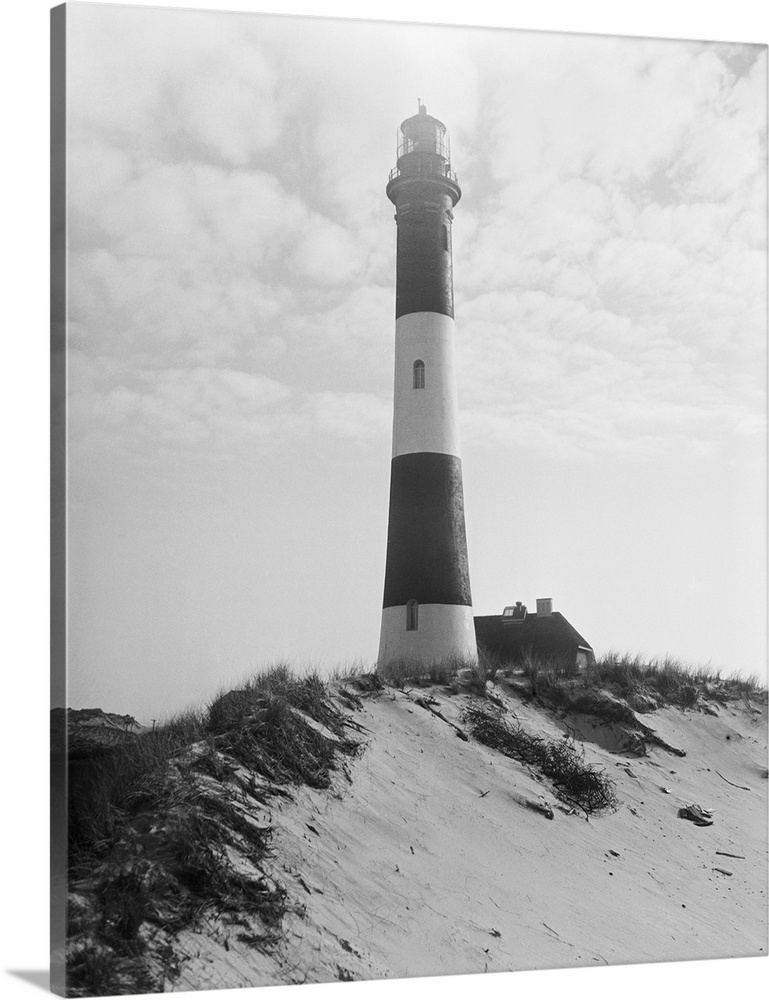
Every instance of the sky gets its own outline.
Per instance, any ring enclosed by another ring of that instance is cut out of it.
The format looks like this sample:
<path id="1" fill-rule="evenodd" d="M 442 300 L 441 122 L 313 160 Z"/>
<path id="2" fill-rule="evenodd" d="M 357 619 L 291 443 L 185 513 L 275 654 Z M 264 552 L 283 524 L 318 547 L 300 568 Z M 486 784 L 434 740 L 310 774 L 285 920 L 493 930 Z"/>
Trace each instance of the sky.
<path id="1" fill-rule="evenodd" d="M 68 489 L 69 705 L 132 713 L 143 722 L 198 703 L 276 661 L 326 669 L 375 660 L 381 614 L 392 420 L 395 226 L 384 188 L 395 159 L 397 125 L 423 102 L 451 131 L 452 163 L 463 190 L 453 229 L 459 396 L 470 573 L 476 614 L 547 596 L 596 649 L 660 655 L 766 678 L 766 47 L 762 46 L 76 4 L 68 4 Z"/>

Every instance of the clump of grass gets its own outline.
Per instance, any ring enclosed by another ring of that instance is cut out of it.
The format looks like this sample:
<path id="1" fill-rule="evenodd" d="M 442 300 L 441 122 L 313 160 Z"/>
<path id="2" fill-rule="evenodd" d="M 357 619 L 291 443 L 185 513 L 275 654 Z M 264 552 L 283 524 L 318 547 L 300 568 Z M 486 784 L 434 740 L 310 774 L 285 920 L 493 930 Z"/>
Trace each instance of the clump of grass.
<path id="1" fill-rule="evenodd" d="M 209 732 L 217 733 L 229 730 L 252 718 L 266 698 L 277 698 L 337 733 L 341 732 L 343 717 L 330 701 L 326 682 L 315 671 L 299 677 L 295 675 L 286 664 L 279 664 L 263 674 L 256 675 L 241 688 L 218 696 L 209 707 L 205 726 Z"/>
<path id="2" fill-rule="evenodd" d="M 128 852 L 132 863 L 158 912 L 148 909 L 144 917 L 166 928 L 179 929 L 185 926 L 204 908 L 215 908 L 220 911 L 258 916 L 266 925 L 275 925 L 282 916 L 285 891 L 258 872 L 258 866 L 267 855 L 271 830 L 250 820 L 247 806 L 231 797 L 227 790 L 212 783 L 200 785 L 189 780 L 189 775 L 183 768 L 166 789 L 166 805 L 151 810 L 151 829 L 137 833 L 137 851 Z M 232 862 L 230 849 L 254 864 L 255 874 L 248 875 Z"/>
<path id="3" fill-rule="evenodd" d="M 645 671 L 643 662 L 639 656 L 633 656 L 609 652 L 605 657 L 598 659 L 587 668 L 585 675 L 585 686 L 608 686 L 613 688 L 619 695 L 624 696 L 638 689 L 643 683 Z"/>
<path id="4" fill-rule="evenodd" d="M 357 750 L 358 743 L 340 736 L 332 740 L 308 723 L 295 709 L 297 705 L 282 694 L 271 693 L 261 684 L 228 705 L 226 711 L 222 711 L 220 703 L 214 703 L 209 726 L 216 748 L 253 771 L 275 782 L 301 782 L 317 788 L 328 788 L 331 774 L 338 753 L 351 754 Z M 307 700 L 301 699 L 300 704 L 314 720 L 337 730 L 341 727 L 342 714 L 332 707 L 320 708 L 309 694 Z"/>
<path id="5" fill-rule="evenodd" d="M 529 734 L 518 723 L 510 724 L 500 712 L 476 704 L 465 708 L 464 718 L 474 738 L 486 745 L 535 768 L 551 780 L 559 797 L 589 814 L 616 807 L 617 800 L 612 781 L 599 769 L 585 762 L 584 753 L 579 751 L 571 740 L 551 741 Z"/>
<path id="6" fill-rule="evenodd" d="M 596 713 L 602 715 L 616 713 L 609 704 L 609 699 L 598 697 L 601 691 L 609 692 L 642 711 L 665 705 L 688 709 L 696 708 L 705 700 L 727 701 L 733 698 L 766 698 L 766 690 L 761 688 L 756 678 L 722 677 L 720 670 L 707 666 L 694 666 L 672 656 L 654 658 L 610 652 L 592 662 L 581 672 L 573 665 L 567 665 L 558 660 L 539 657 L 528 651 L 519 665 L 520 673 L 529 680 L 533 695 L 553 706 L 582 710 L 590 699 L 578 696 L 579 687 L 590 694 L 594 702 L 604 701 L 604 710 Z"/>
<path id="7" fill-rule="evenodd" d="M 375 670 L 358 674 L 353 674 L 345 675 L 341 680 L 340 690 L 345 691 L 345 683 L 363 695 L 370 695 L 375 696 L 383 690 L 385 686 L 384 682 L 378 671 Z"/>
<path id="8" fill-rule="evenodd" d="M 610 653 L 589 667 L 586 676 L 586 682 L 597 683 L 614 691 L 622 697 L 627 698 L 639 693 L 652 696 L 662 703 L 688 708 L 695 706 L 703 685 L 718 682 L 720 674 L 707 668 L 695 668 L 671 657 L 646 660 L 642 657 Z"/>
<path id="9" fill-rule="evenodd" d="M 329 680 L 334 682 L 351 683 L 364 676 L 370 676 L 372 672 L 362 660 L 347 661 L 343 666 L 338 666 L 331 670 Z"/>
<path id="10" fill-rule="evenodd" d="M 451 685 L 461 668 L 460 661 L 452 658 L 447 660 L 430 662 L 424 662 L 402 659 L 395 659 L 377 667 L 377 673 L 385 685 L 401 689 L 407 686 L 428 686 L 434 684 Z"/>
<path id="11" fill-rule="evenodd" d="M 158 984 L 141 958 L 128 955 L 117 956 L 110 947 L 93 942 L 81 942 L 69 950 L 67 961 L 67 975 L 66 996 L 72 997 L 116 996 L 137 993 L 150 993 L 158 991 Z"/>
<path id="12" fill-rule="evenodd" d="M 76 928 L 72 928 L 68 953 L 68 996 L 84 996 L 162 991 L 164 974 L 158 973 L 144 928 L 154 927 L 167 933 L 182 930 L 207 910 L 257 917 L 270 937 L 270 929 L 278 926 L 285 910 L 285 890 L 261 873 L 258 866 L 267 854 L 270 830 L 251 821 L 243 805 L 230 798 L 224 788 L 191 781 L 195 760 L 167 772 L 164 781 L 156 786 L 154 800 L 144 791 L 144 808 L 132 816 L 113 852 L 87 873 L 86 884 L 91 897 L 90 918 L 78 907 Z M 254 864 L 250 870 L 234 862 L 236 855 Z"/>
<path id="13" fill-rule="evenodd" d="M 532 696 L 549 708 L 558 711 L 583 713 L 622 728 L 635 753 L 646 754 L 646 744 L 652 744 L 678 756 L 685 756 L 684 751 L 669 745 L 638 719 L 635 713 L 651 711 L 665 705 L 686 709 L 708 709 L 706 702 L 713 700 L 723 703 L 739 697 L 749 703 L 756 698 L 766 701 L 766 689 L 761 689 L 755 678 L 722 678 L 720 672 L 708 666 L 696 667 L 671 657 L 651 659 L 612 652 L 590 664 L 584 671 L 572 676 L 556 662 L 529 656 L 521 666 L 521 671 L 528 679 Z"/>
<path id="14" fill-rule="evenodd" d="M 428 662 L 400 659 L 390 661 L 378 667 L 377 672 L 383 683 L 401 690 L 408 686 L 424 687 L 441 684 L 455 692 L 459 691 L 461 678 L 476 693 L 481 694 L 485 692 L 487 681 L 495 679 L 499 666 L 499 661 L 480 650 L 477 660 L 470 660 L 457 656 L 451 656 L 441 660 Z"/>
<path id="15" fill-rule="evenodd" d="M 749 703 L 754 699 L 764 703 L 766 703 L 769 696 L 769 692 L 766 685 L 761 683 L 757 675 L 753 674 L 746 677 L 742 677 L 735 675 L 729 678 L 724 682 L 735 697 L 739 697 Z"/>
<path id="16" fill-rule="evenodd" d="M 478 652 L 478 661 L 469 663 L 470 679 L 470 688 L 475 694 L 486 695 L 487 682 L 494 682 L 500 667 L 499 659 L 480 648 Z"/>
<path id="17" fill-rule="evenodd" d="M 546 678 L 548 682 L 553 682 L 557 683 L 575 678 L 578 674 L 577 662 L 569 661 L 561 657 L 543 657 L 536 654 L 531 650 L 525 650 L 518 665 L 521 673 L 531 681 L 532 689 L 536 689 L 537 683 L 541 678 Z"/>
<path id="18" fill-rule="evenodd" d="M 624 731 L 626 741 L 623 746 L 631 746 L 633 753 L 645 756 L 647 743 L 657 746 L 677 756 L 685 756 L 685 752 L 672 746 L 657 736 L 655 732 L 637 718 L 634 709 L 628 702 L 632 694 L 645 690 L 636 685 L 622 690 L 624 698 L 612 692 L 610 684 L 597 682 L 594 673 L 588 672 L 579 678 L 567 679 L 557 670 L 552 672 L 549 663 L 531 664 L 529 675 L 532 695 L 550 710 L 589 715 Z"/>
<path id="19" fill-rule="evenodd" d="M 68 820 L 68 846 L 71 864 L 76 868 L 86 867 L 106 852 L 122 831 L 127 813 L 140 804 L 145 790 L 152 797 L 151 787 L 158 782 L 176 753 L 205 736 L 204 712 L 192 709 L 182 713 L 155 729 L 117 746 L 95 752 L 88 758 L 69 759 Z"/>
<path id="20" fill-rule="evenodd" d="M 638 655 L 621 654 L 612 651 L 599 659 L 586 670 L 585 683 L 594 686 L 601 685 L 626 698 L 639 693 L 651 696 L 660 703 L 686 708 L 694 708 L 700 699 L 728 700 L 734 697 L 766 697 L 766 689 L 762 688 L 755 676 L 745 678 L 734 675 L 724 679 L 721 670 L 708 665 L 696 666 L 671 656 L 648 658 Z"/>
<path id="21" fill-rule="evenodd" d="M 482 670 L 484 679 L 493 682 L 496 680 L 497 675 L 503 666 L 502 662 L 500 657 L 487 651 L 482 645 L 478 649 L 478 667 Z"/>

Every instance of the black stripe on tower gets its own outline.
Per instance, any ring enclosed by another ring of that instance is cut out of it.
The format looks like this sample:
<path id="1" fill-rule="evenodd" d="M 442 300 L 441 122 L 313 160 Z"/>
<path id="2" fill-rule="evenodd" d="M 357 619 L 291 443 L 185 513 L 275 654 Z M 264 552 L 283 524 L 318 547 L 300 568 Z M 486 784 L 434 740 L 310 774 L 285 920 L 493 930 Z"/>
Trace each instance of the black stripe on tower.
<path id="1" fill-rule="evenodd" d="M 402 179 L 395 192 L 397 212 L 396 318 L 410 313 L 423 311 L 439 313 L 454 318 L 451 228 L 453 200 L 441 182 Z"/>
<path id="2" fill-rule="evenodd" d="M 438 453 L 412 453 L 398 456 L 392 460 L 384 603 L 384 608 L 402 606 L 413 599 L 422 604 L 471 605 L 464 510 L 461 460 L 455 456 Z"/>

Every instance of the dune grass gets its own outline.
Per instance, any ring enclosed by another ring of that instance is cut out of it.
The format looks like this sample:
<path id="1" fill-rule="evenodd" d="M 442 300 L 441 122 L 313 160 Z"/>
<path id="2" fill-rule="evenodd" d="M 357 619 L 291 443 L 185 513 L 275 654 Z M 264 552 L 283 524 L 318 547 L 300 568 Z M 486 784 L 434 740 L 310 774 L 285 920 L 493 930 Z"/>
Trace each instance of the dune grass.
<path id="1" fill-rule="evenodd" d="M 407 687 L 442 685 L 457 693 L 463 683 L 473 692 L 479 694 L 485 693 L 487 682 L 495 678 L 499 666 L 496 660 L 480 649 L 477 660 L 469 660 L 456 656 L 451 656 L 444 659 L 425 663 L 412 660 L 393 660 L 376 668 L 376 673 L 384 684 L 402 690 Z"/>
<path id="2" fill-rule="evenodd" d="M 106 852 L 122 830 L 126 815 L 157 797 L 170 761 L 181 750 L 205 737 L 205 711 L 191 708 L 149 732 L 140 734 L 118 746 L 95 754 L 81 766 L 79 761 L 70 762 L 70 781 L 68 795 L 68 839 L 70 867 L 75 869 L 87 867 Z"/>
<path id="3" fill-rule="evenodd" d="M 279 665 L 267 673 L 254 677 L 243 688 L 218 696 L 209 707 L 206 730 L 215 748 L 256 773 L 276 782 L 301 782 L 317 788 L 328 788 L 337 755 L 354 753 L 358 744 L 344 736 L 344 715 L 329 701 L 327 683 L 316 673 L 297 678 L 286 665 Z M 312 726 L 303 715 L 324 727 L 328 734 Z"/>
<path id="4" fill-rule="evenodd" d="M 586 682 L 595 686 L 600 685 L 609 687 L 624 697 L 639 692 L 656 697 L 661 704 L 669 704 L 684 708 L 693 708 L 701 697 L 725 701 L 737 698 L 765 698 L 767 693 L 755 675 L 744 677 L 734 674 L 724 677 L 721 670 L 710 665 L 695 665 L 671 656 L 649 658 L 609 652 L 586 670 Z"/>
<path id="5" fill-rule="evenodd" d="M 622 654 L 610 651 L 582 669 L 561 659 L 539 656 L 530 651 L 514 664 L 506 663 L 479 646 L 477 663 L 457 657 L 426 663 L 410 660 L 394 660 L 366 671 L 360 663 L 336 672 L 331 677 L 370 691 L 385 686 L 400 689 L 441 685 L 456 694 L 463 686 L 476 694 L 485 695 L 488 682 L 493 682 L 499 673 L 518 675 L 528 680 L 535 696 L 559 707 L 575 707 L 578 700 L 583 705 L 603 700 L 594 694 L 604 690 L 628 701 L 630 713 L 639 703 L 645 709 L 667 705 L 688 708 L 696 707 L 703 698 L 723 702 L 733 699 L 767 699 L 767 690 L 755 675 L 746 678 L 736 675 L 724 677 L 719 669 L 708 666 L 696 666 L 671 656 L 648 658 L 641 655 Z M 607 700 L 603 699 L 607 711 L 611 712 Z"/>
<path id="6" fill-rule="evenodd" d="M 642 656 L 609 652 L 580 672 L 575 668 L 565 668 L 562 664 L 527 655 L 517 668 L 530 680 L 533 693 L 539 697 L 560 703 L 574 700 L 580 687 L 584 690 L 606 690 L 632 704 L 645 697 L 650 705 L 671 705 L 683 708 L 693 708 L 703 699 L 726 701 L 736 698 L 766 698 L 766 690 L 754 675 L 746 678 L 735 675 L 724 678 L 721 671 L 710 666 L 696 666 L 671 656 L 648 658 Z"/>
<path id="7" fill-rule="evenodd" d="M 207 709 L 186 711 L 145 734 L 80 764 L 80 778 L 71 785 L 69 799 L 70 876 L 73 893 L 69 911 L 67 996 L 78 997 L 159 991 L 165 974 L 157 968 L 157 948 L 148 962 L 146 927 L 171 932 L 194 923 L 203 913 L 212 911 L 257 919 L 257 932 L 250 935 L 260 947 L 268 947 L 285 911 L 285 890 L 262 872 L 260 865 L 269 852 L 270 827 L 253 819 L 255 801 L 264 806 L 271 795 L 290 795 L 290 784 L 301 783 L 325 789 L 339 756 L 355 753 L 358 745 L 345 734 L 345 715 L 331 701 L 326 683 L 316 673 L 298 678 L 283 664 L 248 681 L 242 688 L 216 697 Z M 238 857 L 251 863 L 247 868 L 237 862 Z"/>
<path id="8" fill-rule="evenodd" d="M 401 690 L 405 687 L 412 686 L 426 686 L 437 684 L 448 686 L 454 682 L 460 670 L 465 667 L 464 662 L 458 659 L 452 658 L 447 660 L 424 663 L 402 659 L 392 660 L 377 667 L 376 672 L 384 684 Z"/>
<path id="9" fill-rule="evenodd" d="M 565 801 L 582 809 L 589 814 L 616 807 L 617 803 L 614 784 L 602 770 L 585 762 L 584 751 L 580 751 L 571 739 L 552 741 L 528 733 L 517 721 L 512 723 L 505 718 L 503 712 L 477 703 L 466 707 L 463 717 L 474 738 L 485 745 L 497 750 L 514 759 L 530 765 L 552 781 L 556 794 Z"/>
<path id="10" fill-rule="evenodd" d="M 611 727 L 624 752 L 642 756 L 648 754 L 648 746 L 656 746 L 676 756 L 686 756 L 684 751 L 667 743 L 637 716 L 666 706 L 718 714 L 712 703 L 726 704 L 735 700 L 751 706 L 756 701 L 766 703 L 767 691 L 755 678 L 722 677 L 719 671 L 709 667 L 696 667 L 671 657 L 651 659 L 610 652 L 581 670 L 567 667 L 562 663 L 529 655 L 513 667 L 507 667 L 503 672 L 508 681 L 524 681 L 524 686 L 515 684 L 519 691 L 527 692 L 545 707 L 561 715 L 578 714 L 590 716 Z"/>

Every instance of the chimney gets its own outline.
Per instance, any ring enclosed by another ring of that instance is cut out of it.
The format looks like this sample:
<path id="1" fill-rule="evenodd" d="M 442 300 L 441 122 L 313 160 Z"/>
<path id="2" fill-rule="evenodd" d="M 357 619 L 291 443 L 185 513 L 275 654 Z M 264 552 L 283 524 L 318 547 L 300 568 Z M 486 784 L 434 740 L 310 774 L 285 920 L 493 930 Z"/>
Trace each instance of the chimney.
<path id="1" fill-rule="evenodd" d="M 552 615 L 553 610 L 552 605 L 552 598 L 544 598 L 536 600 L 537 608 L 537 617 L 546 617 Z"/>

